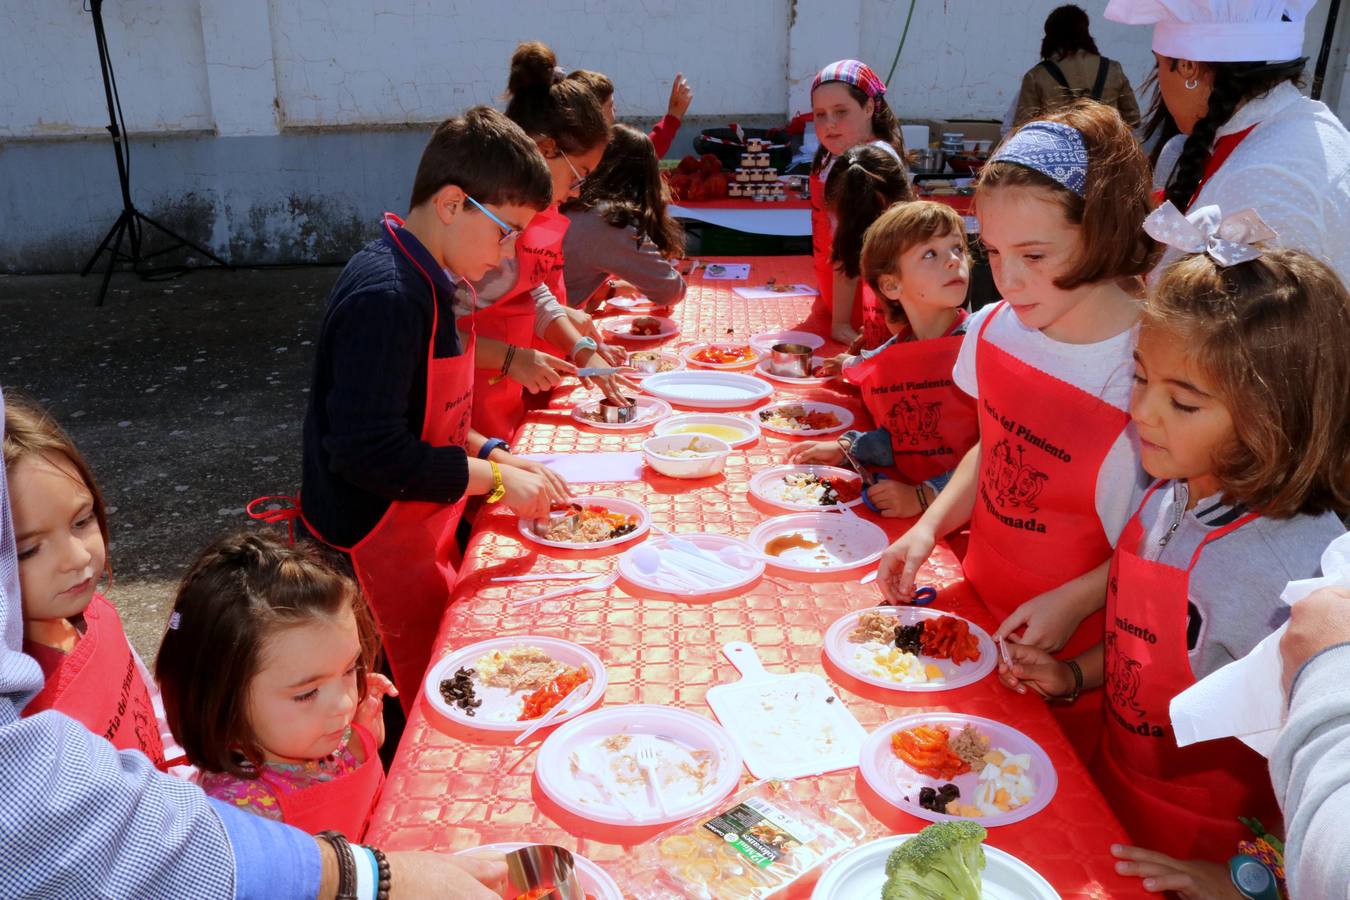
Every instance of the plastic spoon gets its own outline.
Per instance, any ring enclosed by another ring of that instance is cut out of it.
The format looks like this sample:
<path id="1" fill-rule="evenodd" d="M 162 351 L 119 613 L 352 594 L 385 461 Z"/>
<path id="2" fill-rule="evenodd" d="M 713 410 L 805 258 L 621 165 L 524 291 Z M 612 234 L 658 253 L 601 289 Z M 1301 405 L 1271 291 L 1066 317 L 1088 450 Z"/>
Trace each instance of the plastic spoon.
<path id="1" fill-rule="evenodd" d="M 707 581 L 697 582 L 692 579 L 692 573 L 678 573 L 665 570 L 660 554 L 651 546 L 645 543 L 638 545 L 629 551 L 635 566 L 639 572 L 648 577 L 666 579 L 672 586 L 685 590 L 704 590 L 713 585 Z"/>
<path id="2" fill-rule="evenodd" d="M 492 583 L 536 582 L 554 580 L 584 580 L 598 577 L 592 572 L 571 572 L 569 573 L 536 573 L 513 576 L 501 576 L 490 579 Z"/>

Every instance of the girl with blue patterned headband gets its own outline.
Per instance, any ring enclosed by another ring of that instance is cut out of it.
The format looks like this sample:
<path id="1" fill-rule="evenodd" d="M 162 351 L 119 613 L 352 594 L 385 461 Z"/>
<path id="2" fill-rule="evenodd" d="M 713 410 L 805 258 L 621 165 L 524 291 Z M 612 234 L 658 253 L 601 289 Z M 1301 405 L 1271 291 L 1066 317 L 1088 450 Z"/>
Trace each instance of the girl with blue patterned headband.
<path id="1" fill-rule="evenodd" d="M 1126 430 L 1140 308 L 1130 289 L 1151 266 L 1157 251 L 1141 225 L 1149 209 L 1150 172 L 1142 150 L 1114 108 L 1083 101 L 1015 131 L 991 158 L 977 181 L 976 208 L 994 279 L 1004 299 L 973 316 L 952 374 L 957 385 L 977 399 L 981 439 L 925 514 L 883 557 L 879 582 L 889 599 L 909 598 L 918 569 L 942 537 L 969 524 L 969 547 L 963 562 L 966 577 L 1001 623 L 996 637 L 1055 651 L 1079 652 L 1102 640 L 1107 568 L 1112 550 L 1142 490 L 1138 454 Z M 1100 703 L 1095 714 L 1076 704 L 1066 728 L 1077 747 L 1087 750 L 1100 726 Z"/>
<path id="2" fill-rule="evenodd" d="M 856 275 L 851 276 L 831 259 L 836 217 L 828 209 L 825 200 L 825 185 L 836 160 L 852 147 L 870 143 L 891 154 L 903 166 L 904 149 L 899 123 L 885 99 L 886 84 L 862 61 L 847 59 L 834 62 L 822 69 L 813 80 L 811 94 L 814 127 L 821 145 L 813 161 L 810 178 L 810 190 L 813 260 L 822 303 L 831 310 L 832 336 L 848 346 L 857 338 L 862 324 L 859 281 Z M 846 300 L 836 305 L 832 300 L 837 296 Z"/>

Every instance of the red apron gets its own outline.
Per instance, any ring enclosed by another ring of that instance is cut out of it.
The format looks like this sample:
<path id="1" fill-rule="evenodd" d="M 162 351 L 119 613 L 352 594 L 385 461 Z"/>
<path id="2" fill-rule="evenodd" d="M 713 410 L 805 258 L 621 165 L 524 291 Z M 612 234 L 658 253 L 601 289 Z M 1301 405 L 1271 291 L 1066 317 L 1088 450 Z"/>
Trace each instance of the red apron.
<path id="1" fill-rule="evenodd" d="M 101 594 L 95 593 L 84 613 L 85 631 L 58 668 L 47 675 L 43 688 L 23 709 L 24 717 L 50 708 L 63 713 L 83 724 L 92 732 L 108 740 L 120 750 L 141 750 L 157 767 L 164 768 L 165 761 L 158 723 L 147 687 L 142 678 L 116 610 Z"/>
<path id="2" fill-rule="evenodd" d="M 384 781 L 384 774 L 374 739 L 365 728 L 353 724 L 353 731 L 360 739 L 364 752 L 364 760 L 357 768 L 329 781 L 317 782 L 305 788 L 291 790 L 264 769 L 259 776 L 274 790 L 284 823 L 312 834 L 327 830 L 339 831 L 354 844 L 362 837 Z"/>
<path id="3" fill-rule="evenodd" d="M 556 205 L 536 214 L 517 239 L 515 256 L 518 274 L 515 285 L 501 299 L 476 312 L 476 328 L 479 336 L 503 341 L 521 347 L 533 346 L 536 305 L 530 291 L 552 278 L 560 284 L 563 265 L 562 245 L 570 220 L 561 214 Z M 496 437 L 510 441 L 523 419 L 525 411 L 522 384 L 511 379 L 501 377 L 500 369 L 479 368 L 475 374 L 473 389 L 473 428 L 486 437 Z"/>
<path id="4" fill-rule="evenodd" d="M 1105 457 L 1130 420 L 1126 412 L 1015 357 L 984 339 L 984 332 L 997 315 L 1016 315 L 1004 302 L 987 317 L 980 331 L 976 354 L 981 450 L 980 470 L 967 553 L 963 560 L 964 574 L 1000 624 L 1024 602 L 1096 568 L 1111 557 L 1112 547 L 1100 523 L 1095 501 L 1098 474 Z M 1086 757 L 1100 732 L 1100 696 L 1095 692 L 1083 695 L 1074 705 L 1051 707 L 1076 749 Z M 1102 641 L 1104 619 L 1101 610 L 1088 617 L 1067 643 L 1063 653 L 1070 658 Z"/>
<path id="5" fill-rule="evenodd" d="M 1196 682 L 1186 649 L 1189 576 L 1207 543 L 1234 531 L 1258 517 L 1253 512 L 1207 535 L 1184 570 L 1142 558 L 1138 551 L 1145 534 L 1137 512 L 1122 534 L 1112 561 L 1106 612 L 1105 661 L 1107 699 L 1103 739 L 1092 761 L 1093 776 L 1136 843 L 1181 859 L 1226 860 L 1251 833 L 1237 818 L 1254 816 L 1270 827 L 1281 819 L 1264 758 L 1233 737 L 1177 748 L 1168 710 L 1173 697 Z"/>
<path id="6" fill-rule="evenodd" d="M 826 310 L 832 309 L 832 297 L 834 268 L 831 261 L 833 234 L 833 225 L 825 205 L 825 181 L 818 172 L 809 176 L 809 194 L 813 265 L 821 299 Z"/>
<path id="7" fill-rule="evenodd" d="M 845 380 L 860 386 L 864 403 L 877 427 L 883 427 L 890 433 L 896 471 L 906 484 L 918 484 L 953 469 L 980 437 L 975 400 L 954 384 L 951 375 L 963 337 L 949 333 L 943 337 L 918 341 L 899 341 L 879 354 L 843 369 Z M 965 318 L 964 313 L 952 327 L 954 332 Z"/>
<path id="8" fill-rule="evenodd" d="M 454 537 L 467 499 L 463 496 L 453 504 L 418 501 L 392 501 L 377 525 L 354 547 L 341 549 L 349 553 L 367 602 L 372 611 L 403 707 L 408 712 L 419 693 L 439 626 L 457 578 L 458 548 Z M 460 355 L 440 360 L 433 355 L 439 315 L 433 278 L 404 250 L 404 254 L 422 273 L 432 290 L 432 326 L 427 348 L 427 383 L 421 440 L 435 446 L 465 445 L 469 431 L 474 377 L 475 317 L 459 319 L 465 342 Z M 386 214 L 386 227 L 396 246 L 403 248 L 390 223 L 402 224 L 396 215 Z M 323 541 L 322 533 L 305 519 L 310 532 Z"/>
<path id="9" fill-rule="evenodd" d="M 885 316 L 880 299 L 867 283 L 860 280 L 858 289 L 859 301 L 855 306 L 855 310 L 861 317 L 862 349 L 873 350 L 884 344 L 891 336 L 890 330 L 886 323 Z"/>

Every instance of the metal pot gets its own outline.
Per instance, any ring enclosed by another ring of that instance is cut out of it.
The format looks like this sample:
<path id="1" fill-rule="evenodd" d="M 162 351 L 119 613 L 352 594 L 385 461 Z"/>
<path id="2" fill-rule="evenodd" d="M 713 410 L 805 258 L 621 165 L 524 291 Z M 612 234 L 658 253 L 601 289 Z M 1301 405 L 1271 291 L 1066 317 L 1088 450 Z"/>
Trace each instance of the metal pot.
<path id="1" fill-rule="evenodd" d="M 812 348 L 803 344 L 787 343 L 779 343 L 772 346 L 769 367 L 773 374 L 785 377 L 805 378 L 810 376 L 812 368 Z"/>
<path id="2" fill-rule="evenodd" d="M 603 421 L 610 424 L 624 424 L 632 422 L 637 417 L 638 407 L 635 399 L 631 397 L 623 397 L 627 404 L 620 404 L 607 399 L 600 400 L 598 409 L 601 413 Z"/>
<path id="3" fill-rule="evenodd" d="M 548 896 L 562 900 L 584 900 L 584 893 L 575 869 L 575 858 L 571 852 L 562 847 L 547 845 L 531 845 L 506 853 L 509 886 L 512 890 L 511 896 L 549 886 L 554 892 Z"/>

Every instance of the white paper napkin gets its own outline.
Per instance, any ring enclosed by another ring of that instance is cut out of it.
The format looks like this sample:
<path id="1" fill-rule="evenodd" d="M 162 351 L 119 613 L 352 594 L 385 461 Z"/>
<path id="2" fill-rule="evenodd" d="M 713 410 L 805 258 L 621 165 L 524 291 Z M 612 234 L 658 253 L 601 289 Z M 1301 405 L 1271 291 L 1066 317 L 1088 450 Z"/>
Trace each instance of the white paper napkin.
<path id="1" fill-rule="evenodd" d="M 542 463 L 571 484 L 588 483 L 630 482 L 641 480 L 645 456 L 640 452 L 599 452 L 592 453 L 521 454 L 522 458 L 534 460 Z"/>
<path id="2" fill-rule="evenodd" d="M 1286 624 L 1262 641 L 1248 655 L 1225 666 L 1173 698 L 1170 707 L 1171 718 L 1179 747 L 1234 735 L 1263 755 L 1269 758 L 1284 723 L 1285 703 L 1282 686 L 1282 663 L 1278 644 L 1286 629 Z M 1322 587 L 1350 587 L 1350 533 L 1336 538 L 1324 552 L 1321 559 L 1322 577 L 1290 581 L 1280 598 L 1291 606 Z"/>

